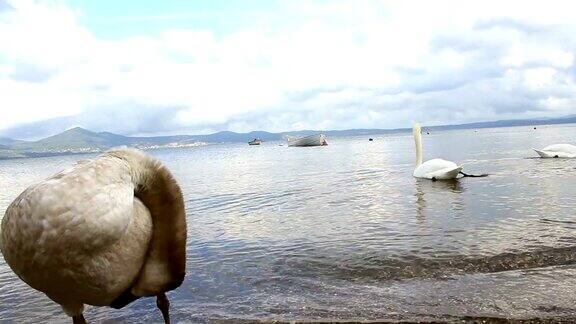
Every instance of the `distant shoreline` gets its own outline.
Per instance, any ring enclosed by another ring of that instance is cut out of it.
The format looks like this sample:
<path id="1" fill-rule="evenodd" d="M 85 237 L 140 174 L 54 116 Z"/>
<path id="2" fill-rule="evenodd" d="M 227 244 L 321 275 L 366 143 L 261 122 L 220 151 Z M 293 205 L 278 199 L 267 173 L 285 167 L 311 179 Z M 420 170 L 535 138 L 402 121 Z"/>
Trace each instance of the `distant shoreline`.
<path id="1" fill-rule="evenodd" d="M 240 141 L 204 142 L 190 142 L 191 137 L 181 136 L 186 138 L 187 144 L 181 144 L 173 143 L 162 145 L 152 145 L 143 147 L 126 145 L 112 145 L 95 149 L 89 147 L 69 148 L 50 151 L 33 151 L 4 149 L 0 150 L 0 160 L 8 160 L 62 156 L 92 154 L 100 154 L 113 147 L 126 146 L 148 151 L 167 149 L 172 149 L 198 147 L 220 144 L 231 143 L 243 143 Z M 441 126 L 434 126 L 424 127 L 428 131 L 443 131 L 456 130 L 501 128 L 512 127 L 521 127 L 565 125 L 576 124 L 576 117 L 573 117 L 574 121 L 566 122 L 550 122 L 546 120 L 538 120 L 531 123 L 524 121 L 518 121 L 519 124 L 501 124 L 498 122 L 482 123 Z M 321 132 L 333 138 L 391 134 L 401 134 L 411 132 L 409 128 L 387 130 L 381 129 L 346 130 L 340 131 L 305 131 L 308 132 Z M 282 137 L 264 140 L 269 142 L 276 141 L 282 141 Z M 98 135 L 103 133 L 94 133 L 83 129 L 82 132 Z M 57 136 L 66 133 L 66 132 L 56 135 Z M 64 143 L 59 145 L 65 146 Z M 154 137 L 157 139 L 162 137 Z M 124 137 L 129 139 L 131 137 Z"/>
<path id="2" fill-rule="evenodd" d="M 22 156 L 2 156 L 0 151 L 0 161 L 5 160 L 28 159 L 35 158 L 39 158 L 61 156 L 83 155 L 96 154 L 101 154 L 110 149 L 113 149 L 114 147 L 104 149 L 100 150 L 88 151 L 77 151 L 55 152 L 19 152 Z M 148 148 L 131 147 L 145 151 L 156 151 L 166 149 L 184 149 L 188 148 L 208 146 L 218 144 L 216 143 L 207 143 L 203 145 L 191 146 L 186 146 L 174 147 L 168 146 Z"/>

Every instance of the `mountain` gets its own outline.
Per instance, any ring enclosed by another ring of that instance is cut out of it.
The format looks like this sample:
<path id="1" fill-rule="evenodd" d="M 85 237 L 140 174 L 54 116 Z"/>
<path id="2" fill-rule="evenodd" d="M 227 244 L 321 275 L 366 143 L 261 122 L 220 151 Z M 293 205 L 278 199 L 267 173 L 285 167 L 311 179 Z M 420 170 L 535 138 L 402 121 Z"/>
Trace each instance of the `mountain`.
<path id="1" fill-rule="evenodd" d="M 95 133 L 79 127 L 76 127 L 55 135 L 33 142 L 16 143 L 10 146 L 13 148 L 28 151 L 52 151 L 75 150 L 87 149 L 100 150 L 116 146 L 125 145 L 129 143 L 127 137 L 110 133 Z"/>
<path id="2" fill-rule="evenodd" d="M 185 147 L 204 145 L 192 136 L 170 136 L 148 137 L 131 137 L 115 134 L 108 132 L 94 132 L 78 127 L 76 127 L 55 135 L 36 141 L 25 141 L 13 140 L 5 138 L 2 140 L 4 144 L 0 144 L 0 158 L 27 157 L 81 153 L 100 152 L 113 147 L 122 146 L 136 147 L 142 149 L 149 149 L 165 147 Z"/>
<path id="3" fill-rule="evenodd" d="M 565 124 L 576 123 L 576 115 L 569 116 L 558 118 L 525 119 L 508 120 L 504 120 L 485 122 L 480 122 L 463 124 L 449 125 L 434 126 L 429 128 L 441 130 L 446 129 L 463 129 L 486 128 L 508 127 L 519 126 L 549 125 L 558 124 Z"/>
<path id="4" fill-rule="evenodd" d="M 209 142 L 247 142 L 252 140 L 256 138 L 260 139 L 264 141 L 273 141 L 282 139 L 282 134 L 278 133 L 273 133 L 262 131 L 254 131 L 247 133 L 237 133 L 229 131 L 223 131 L 208 135 L 201 135 L 193 136 L 199 140 Z"/>

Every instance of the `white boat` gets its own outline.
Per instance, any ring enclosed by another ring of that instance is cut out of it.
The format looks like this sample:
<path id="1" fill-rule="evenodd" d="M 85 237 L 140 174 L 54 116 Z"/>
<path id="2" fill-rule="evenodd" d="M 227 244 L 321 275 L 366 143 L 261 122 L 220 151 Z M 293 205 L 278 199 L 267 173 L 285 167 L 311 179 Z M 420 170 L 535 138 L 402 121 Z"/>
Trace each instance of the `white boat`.
<path id="1" fill-rule="evenodd" d="M 327 145 L 326 136 L 323 134 L 314 134 L 316 135 L 312 135 L 303 137 L 298 137 L 286 136 L 286 138 L 288 146 L 295 147 L 318 146 L 323 146 Z"/>

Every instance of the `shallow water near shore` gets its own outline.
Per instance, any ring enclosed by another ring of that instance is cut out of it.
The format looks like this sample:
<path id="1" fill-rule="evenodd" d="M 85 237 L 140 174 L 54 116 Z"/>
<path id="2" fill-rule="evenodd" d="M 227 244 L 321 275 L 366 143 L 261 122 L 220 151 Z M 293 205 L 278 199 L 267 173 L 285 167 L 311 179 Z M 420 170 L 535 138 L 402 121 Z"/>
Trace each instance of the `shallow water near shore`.
<path id="1" fill-rule="evenodd" d="M 440 157 L 463 165 L 466 173 L 490 173 L 488 177 L 432 182 L 412 178 L 414 152 L 411 134 L 375 136 L 372 143 L 365 137 L 328 138 L 329 146 L 308 148 L 285 147 L 273 141 L 256 147 L 245 144 L 223 144 L 194 148 L 150 151 L 171 169 L 182 186 L 186 203 L 189 233 L 187 250 L 188 274 L 182 286 L 169 294 L 174 322 L 200 322 L 218 320 L 456 320 L 468 317 L 531 318 L 576 320 L 576 159 L 537 159 L 531 149 L 557 143 L 576 143 L 576 125 L 560 125 L 469 130 L 435 131 L 423 137 L 425 159 Z M 0 257 L 0 322 L 65 322 L 70 321 L 55 304 L 20 281 Z M 17 195 L 28 186 L 90 155 L 68 156 L 0 161 L 0 216 Z M 122 321 L 161 322 L 161 316 L 152 298 L 140 300 L 121 310 L 87 307 L 85 315 L 89 322 L 115 322 Z"/>

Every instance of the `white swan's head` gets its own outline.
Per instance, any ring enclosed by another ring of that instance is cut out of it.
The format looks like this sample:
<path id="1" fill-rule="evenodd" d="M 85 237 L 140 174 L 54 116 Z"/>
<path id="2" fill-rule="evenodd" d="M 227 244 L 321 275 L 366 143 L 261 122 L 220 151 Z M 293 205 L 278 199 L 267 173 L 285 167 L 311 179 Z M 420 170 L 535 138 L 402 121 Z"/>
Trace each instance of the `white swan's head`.
<path id="1" fill-rule="evenodd" d="M 421 127 L 420 123 L 415 123 L 413 127 L 413 133 L 414 135 L 419 134 L 421 134 Z"/>

